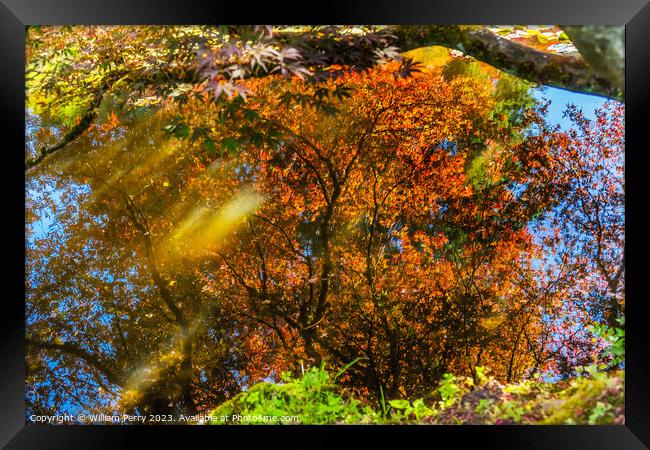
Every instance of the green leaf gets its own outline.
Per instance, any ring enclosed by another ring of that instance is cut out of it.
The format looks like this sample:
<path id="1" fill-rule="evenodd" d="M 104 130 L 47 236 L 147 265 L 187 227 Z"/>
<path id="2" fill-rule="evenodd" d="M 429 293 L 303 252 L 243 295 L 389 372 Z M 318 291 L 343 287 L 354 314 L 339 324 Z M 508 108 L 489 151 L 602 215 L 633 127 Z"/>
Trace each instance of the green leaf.
<path id="1" fill-rule="evenodd" d="M 400 399 L 396 399 L 398 400 L 390 400 L 389 403 L 393 408 L 400 409 L 405 409 L 410 407 L 410 404 L 408 400 Z"/>
<path id="2" fill-rule="evenodd" d="M 214 140 L 210 138 L 208 138 L 204 141 L 204 145 L 208 153 L 213 157 L 216 153 L 216 146 Z"/>
<path id="3" fill-rule="evenodd" d="M 334 378 L 334 381 L 336 381 L 345 371 L 358 362 L 361 358 L 362 357 L 358 357 L 343 367 L 342 369 L 338 371 Z"/>
<path id="4" fill-rule="evenodd" d="M 188 138 L 190 134 L 190 129 L 188 125 L 186 124 L 182 123 L 177 125 L 173 131 L 174 136 L 180 139 L 184 138 Z"/>
<path id="5" fill-rule="evenodd" d="M 193 130 L 191 136 L 190 141 L 193 143 L 198 139 L 203 136 L 207 135 L 207 131 L 206 129 L 202 127 L 198 127 Z"/>
<path id="6" fill-rule="evenodd" d="M 240 148 L 240 144 L 238 140 L 234 138 L 230 137 L 226 138 L 221 141 L 221 147 L 222 151 L 232 155 L 236 153 Z"/>

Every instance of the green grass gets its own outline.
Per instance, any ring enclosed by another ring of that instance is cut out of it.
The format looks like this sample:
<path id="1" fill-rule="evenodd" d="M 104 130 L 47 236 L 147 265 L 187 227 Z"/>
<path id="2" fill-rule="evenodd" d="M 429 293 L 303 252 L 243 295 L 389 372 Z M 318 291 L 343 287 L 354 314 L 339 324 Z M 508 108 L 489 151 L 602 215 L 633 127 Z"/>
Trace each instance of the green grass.
<path id="1" fill-rule="evenodd" d="M 300 377 L 295 378 L 288 374 L 283 374 L 283 384 L 259 383 L 216 408 L 211 414 L 215 418 L 211 424 L 264 424 L 268 423 L 287 424 L 295 423 L 306 424 L 349 424 L 372 423 L 377 420 L 377 415 L 369 406 L 365 406 L 339 386 L 335 385 L 333 376 L 322 368 L 313 367 Z"/>
<path id="2" fill-rule="evenodd" d="M 478 368 L 476 384 L 472 378 L 446 375 L 435 390 L 427 397 L 419 399 L 382 399 L 381 406 L 375 408 L 350 394 L 346 389 L 335 382 L 336 377 L 322 368 L 312 368 L 298 378 L 285 373 L 282 383 L 259 383 L 212 410 L 213 424 L 466 424 L 622 424 L 624 420 L 624 374 L 623 370 L 603 372 L 591 367 L 583 376 L 557 383 L 528 381 L 516 384 L 504 385 L 485 375 L 483 368 Z"/>

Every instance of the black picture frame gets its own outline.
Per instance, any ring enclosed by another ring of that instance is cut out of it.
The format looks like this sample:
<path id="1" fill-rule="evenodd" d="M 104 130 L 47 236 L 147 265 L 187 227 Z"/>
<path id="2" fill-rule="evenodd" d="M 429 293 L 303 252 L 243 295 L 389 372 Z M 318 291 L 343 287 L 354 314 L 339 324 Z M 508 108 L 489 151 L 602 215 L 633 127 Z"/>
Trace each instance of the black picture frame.
<path id="1" fill-rule="evenodd" d="M 443 1 L 409 0 L 370 2 L 333 0 L 316 5 L 307 13 L 307 2 L 270 2 L 262 5 L 222 4 L 204 0 L 147 0 L 137 2 L 126 0 L 0 0 L 0 109 L 5 130 L 0 140 L 4 165 L 2 199 L 7 211 L 2 219 L 4 227 L 5 267 L 1 270 L 0 343 L 0 444 L 9 449 L 125 448 L 137 437 L 153 438 L 168 443 L 191 445 L 186 434 L 206 441 L 210 447 L 221 446 L 228 440 L 237 439 L 239 448 L 259 448 L 248 443 L 252 437 L 264 439 L 263 448 L 283 447 L 344 446 L 353 442 L 352 438 L 371 439 L 386 446 L 413 445 L 417 442 L 428 442 L 427 447 L 439 446 L 443 439 L 457 446 L 473 441 L 478 448 L 521 449 L 640 449 L 650 447 L 650 352 L 644 279 L 647 273 L 648 240 L 644 223 L 647 186 L 643 181 L 647 168 L 642 157 L 647 150 L 647 124 L 650 84 L 650 5 L 647 0 L 495 0 L 487 1 L 465 0 Z M 24 48 L 25 26 L 35 24 L 193 24 L 197 23 L 287 23 L 376 24 L 391 23 L 472 24 L 583 24 L 624 25 L 626 29 L 626 242 L 625 247 L 626 279 L 626 425 L 616 426 L 427 426 L 403 427 L 387 426 L 205 427 L 53 426 L 26 424 L 24 409 L 24 222 L 24 159 L 18 149 L 24 145 Z M 318 438 L 306 437 L 304 433 L 317 434 Z"/>

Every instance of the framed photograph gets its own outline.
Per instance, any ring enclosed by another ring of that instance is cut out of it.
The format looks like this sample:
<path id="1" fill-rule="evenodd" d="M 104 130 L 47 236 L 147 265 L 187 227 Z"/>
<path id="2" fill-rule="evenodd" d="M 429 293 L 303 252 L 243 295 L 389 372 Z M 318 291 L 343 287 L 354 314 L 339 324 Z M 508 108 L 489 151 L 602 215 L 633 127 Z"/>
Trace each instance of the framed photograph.
<path id="1" fill-rule="evenodd" d="M 647 116 L 650 7 L 642 0 L 619 2 L 489 2 L 371 4 L 335 2 L 310 16 L 301 4 L 225 8 L 205 2 L 62 2 L 1 0 L 4 134 L 9 263 L 3 273 L 4 303 L 1 443 L 8 448 L 123 448 L 139 435 L 182 443 L 195 433 L 241 445 L 253 436 L 283 447 L 303 446 L 320 433 L 341 442 L 375 437 L 385 446 L 444 438 L 489 448 L 644 449 L 650 445 L 650 401 L 644 285 L 647 249 L 643 226 L 645 122 Z"/>

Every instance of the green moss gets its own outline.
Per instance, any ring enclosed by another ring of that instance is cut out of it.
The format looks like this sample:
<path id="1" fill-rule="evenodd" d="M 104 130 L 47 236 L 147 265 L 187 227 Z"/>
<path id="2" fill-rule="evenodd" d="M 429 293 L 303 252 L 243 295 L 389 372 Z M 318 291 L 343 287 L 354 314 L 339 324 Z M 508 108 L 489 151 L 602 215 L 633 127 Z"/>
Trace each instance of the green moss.
<path id="1" fill-rule="evenodd" d="M 430 46 L 428 47 L 423 47 L 414 49 L 403 53 L 403 57 L 411 58 L 415 61 L 429 67 L 442 67 L 449 61 L 452 59 L 448 48 L 440 46 Z"/>
<path id="2" fill-rule="evenodd" d="M 622 372 L 611 376 L 598 373 L 595 377 L 585 378 L 576 378 L 571 382 L 569 387 L 559 392 L 556 399 L 547 402 L 547 416 L 541 423 L 546 424 L 608 424 L 622 422 L 624 409 L 624 381 Z"/>

